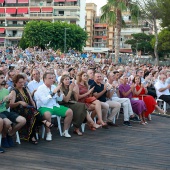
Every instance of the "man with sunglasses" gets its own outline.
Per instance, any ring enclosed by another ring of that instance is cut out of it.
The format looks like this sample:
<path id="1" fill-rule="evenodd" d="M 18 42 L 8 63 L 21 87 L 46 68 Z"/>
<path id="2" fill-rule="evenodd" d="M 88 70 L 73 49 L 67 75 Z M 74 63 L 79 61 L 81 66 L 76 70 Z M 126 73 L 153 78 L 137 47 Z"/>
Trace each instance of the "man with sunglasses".
<path id="1" fill-rule="evenodd" d="M 4 129 L 0 128 L 0 134 L 2 131 L 2 147 L 8 148 L 14 146 L 14 143 L 12 137 L 15 133 L 25 125 L 26 121 L 24 117 L 18 115 L 17 113 L 13 112 L 9 112 L 7 109 L 7 103 L 9 102 L 10 98 L 9 91 L 3 87 L 3 86 L 5 79 L 4 73 L 1 70 L 0 72 L 0 107 L 0 119 L 3 119 L 3 128 Z M 1 124 L 0 127 L 2 126 Z"/>

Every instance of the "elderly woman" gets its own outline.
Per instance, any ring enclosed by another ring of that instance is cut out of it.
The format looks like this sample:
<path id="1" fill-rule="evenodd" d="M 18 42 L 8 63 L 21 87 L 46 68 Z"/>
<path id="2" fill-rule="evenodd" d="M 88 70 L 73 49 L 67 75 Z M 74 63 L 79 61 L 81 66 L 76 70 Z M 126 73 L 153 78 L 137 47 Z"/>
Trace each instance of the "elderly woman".
<path id="1" fill-rule="evenodd" d="M 22 128 L 20 137 L 25 140 L 28 140 L 34 144 L 38 144 L 38 142 L 36 139 L 36 129 L 39 125 L 43 124 L 47 127 L 50 128 L 54 125 L 48 121 L 44 119 L 43 118 L 35 108 L 36 107 L 31 95 L 28 90 L 24 87 L 24 83 L 25 83 L 24 77 L 22 74 L 18 74 L 17 76 L 16 74 L 13 80 L 15 88 L 12 90 L 10 96 L 11 96 L 10 105 L 10 110 L 18 113 L 22 116 L 26 118 L 26 125 Z M 49 121 L 51 117 L 52 116 L 47 113 L 46 117 L 47 117 Z"/>
<path id="2" fill-rule="evenodd" d="M 133 83 L 131 86 L 128 84 L 128 77 L 125 76 L 121 78 L 122 80 L 122 84 L 120 84 L 119 89 L 120 97 L 123 98 L 129 98 L 132 106 L 133 112 L 137 114 L 140 118 L 141 121 L 140 124 L 144 125 L 146 124 L 145 119 L 145 115 L 146 107 L 144 101 L 140 100 L 135 100 L 131 99 L 133 98 L 133 93 L 135 89 L 135 87 Z"/>
<path id="3" fill-rule="evenodd" d="M 95 128 L 99 128 L 100 126 L 94 123 L 90 116 L 87 112 L 87 108 L 85 104 L 83 103 L 78 102 L 78 90 L 74 82 L 73 81 L 70 85 L 70 79 L 69 75 L 63 75 L 61 78 L 62 87 L 61 89 L 64 94 L 64 99 L 62 103 L 61 104 L 67 107 L 68 107 L 73 110 L 73 124 L 75 128 L 74 129 L 74 133 L 80 136 L 82 135 L 82 134 L 79 129 L 81 125 L 84 121 L 86 118 L 91 127 Z"/>

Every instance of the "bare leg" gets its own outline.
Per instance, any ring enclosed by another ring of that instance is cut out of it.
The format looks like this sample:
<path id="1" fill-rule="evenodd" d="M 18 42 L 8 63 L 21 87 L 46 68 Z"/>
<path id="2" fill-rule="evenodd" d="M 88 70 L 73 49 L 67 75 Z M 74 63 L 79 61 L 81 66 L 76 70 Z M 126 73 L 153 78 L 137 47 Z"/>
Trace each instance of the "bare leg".
<path id="1" fill-rule="evenodd" d="M 157 105 L 155 105 L 155 109 L 160 113 L 163 114 L 167 113 L 166 112 L 165 113 L 163 109 L 162 109 Z"/>
<path id="2" fill-rule="evenodd" d="M 5 138 L 9 130 L 13 130 L 12 129 L 11 125 L 12 123 L 9 119 L 5 118 L 3 120 L 3 127 L 2 134 L 3 138 Z"/>
<path id="3" fill-rule="evenodd" d="M 3 120 L 4 119 L 0 118 L 0 134 L 2 132 L 3 126 Z"/>
<path id="4" fill-rule="evenodd" d="M 90 113 L 87 113 L 86 118 L 89 124 L 89 126 L 91 126 L 95 128 L 98 128 L 102 126 L 97 124 L 93 121 L 93 120 L 89 114 Z"/>
<path id="5" fill-rule="evenodd" d="M 45 112 L 43 117 L 44 117 L 46 123 L 46 120 L 51 123 L 51 113 L 47 111 L 48 112 Z M 46 128 L 46 131 L 47 133 L 51 131 L 50 130 L 47 126 Z M 44 122 L 43 121 L 43 123 L 44 123 Z"/>
<path id="6" fill-rule="evenodd" d="M 104 124 L 104 122 L 102 118 L 102 111 L 101 102 L 98 100 L 96 100 L 90 105 L 89 110 L 95 110 L 96 113 L 98 118 L 98 122 L 101 122 L 99 123 Z M 93 113 L 92 117 L 92 119 L 94 115 Z"/>
<path id="7" fill-rule="evenodd" d="M 20 116 L 18 116 L 16 120 L 17 124 L 13 126 L 12 130 L 8 133 L 10 137 L 11 136 L 12 136 L 20 129 L 26 124 L 26 119 L 24 117 Z"/>
<path id="8" fill-rule="evenodd" d="M 66 111 L 66 115 L 64 121 L 64 131 L 69 129 L 73 116 L 73 113 L 71 109 L 69 109 Z"/>

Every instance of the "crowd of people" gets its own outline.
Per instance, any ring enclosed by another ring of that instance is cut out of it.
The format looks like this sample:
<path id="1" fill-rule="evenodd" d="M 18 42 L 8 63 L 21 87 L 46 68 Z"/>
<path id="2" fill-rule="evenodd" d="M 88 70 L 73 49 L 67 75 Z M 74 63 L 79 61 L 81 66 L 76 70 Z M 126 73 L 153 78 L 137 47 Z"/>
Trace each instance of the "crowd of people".
<path id="1" fill-rule="evenodd" d="M 156 97 L 170 104 L 170 67 L 161 67 L 149 65 L 128 65 L 124 66 L 115 64 L 110 61 L 106 63 L 102 60 L 98 63 L 95 62 L 93 57 L 89 54 L 88 58 L 84 59 L 81 55 L 77 56 L 77 52 L 70 50 L 67 55 L 63 55 L 59 50 L 55 51 L 51 49 L 43 50 L 37 47 L 24 49 L 16 48 L 0 48 L 0 131 L 2 138 L 0 152 L 4 152 L 4 148 L 14 147 L 13 136 L 18 130 L 21 139 L 29 141 L 36 146 L 38 143 L 36 136 L 37 129 L 43 124 L 46 129 L 46 140 L 51 142 L 52 138 L 51 129 L 54 125 L 51 120 L 52 115 L 56 115 L 63 118 L 63 131 L 62 136 L 69 138 L 71 137 L 69 129 L 72 124 L 74 128 L 73 133 L 82 137 L 83 134 L 80 129 L 82 124 L 86 123 L 90 130 L 94 131 L 100 128 L 106 129 L 119 126 L 114 121 L 121 109 L 123 115 L 123 126 L 132 127 L 131 121 L 136 121 L 141 125 L 146 126 L 151 119 L 151 115 L 155 109 L 161 114 L 165 113 L 156 102 Z"/>

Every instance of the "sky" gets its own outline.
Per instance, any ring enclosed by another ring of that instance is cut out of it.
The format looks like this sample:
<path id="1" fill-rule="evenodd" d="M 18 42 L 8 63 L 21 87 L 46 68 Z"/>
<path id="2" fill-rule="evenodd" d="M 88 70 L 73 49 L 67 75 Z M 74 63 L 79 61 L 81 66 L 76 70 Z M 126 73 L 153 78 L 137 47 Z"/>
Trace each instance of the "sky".
<path id="1" fill-rule="evenodd" d="M 102 6 L 106 4 L 107 0 L 86 0 L 86 3 L 95 3 L 97 6 L 97 12 L 99 15 L 99 11 Z"/>

